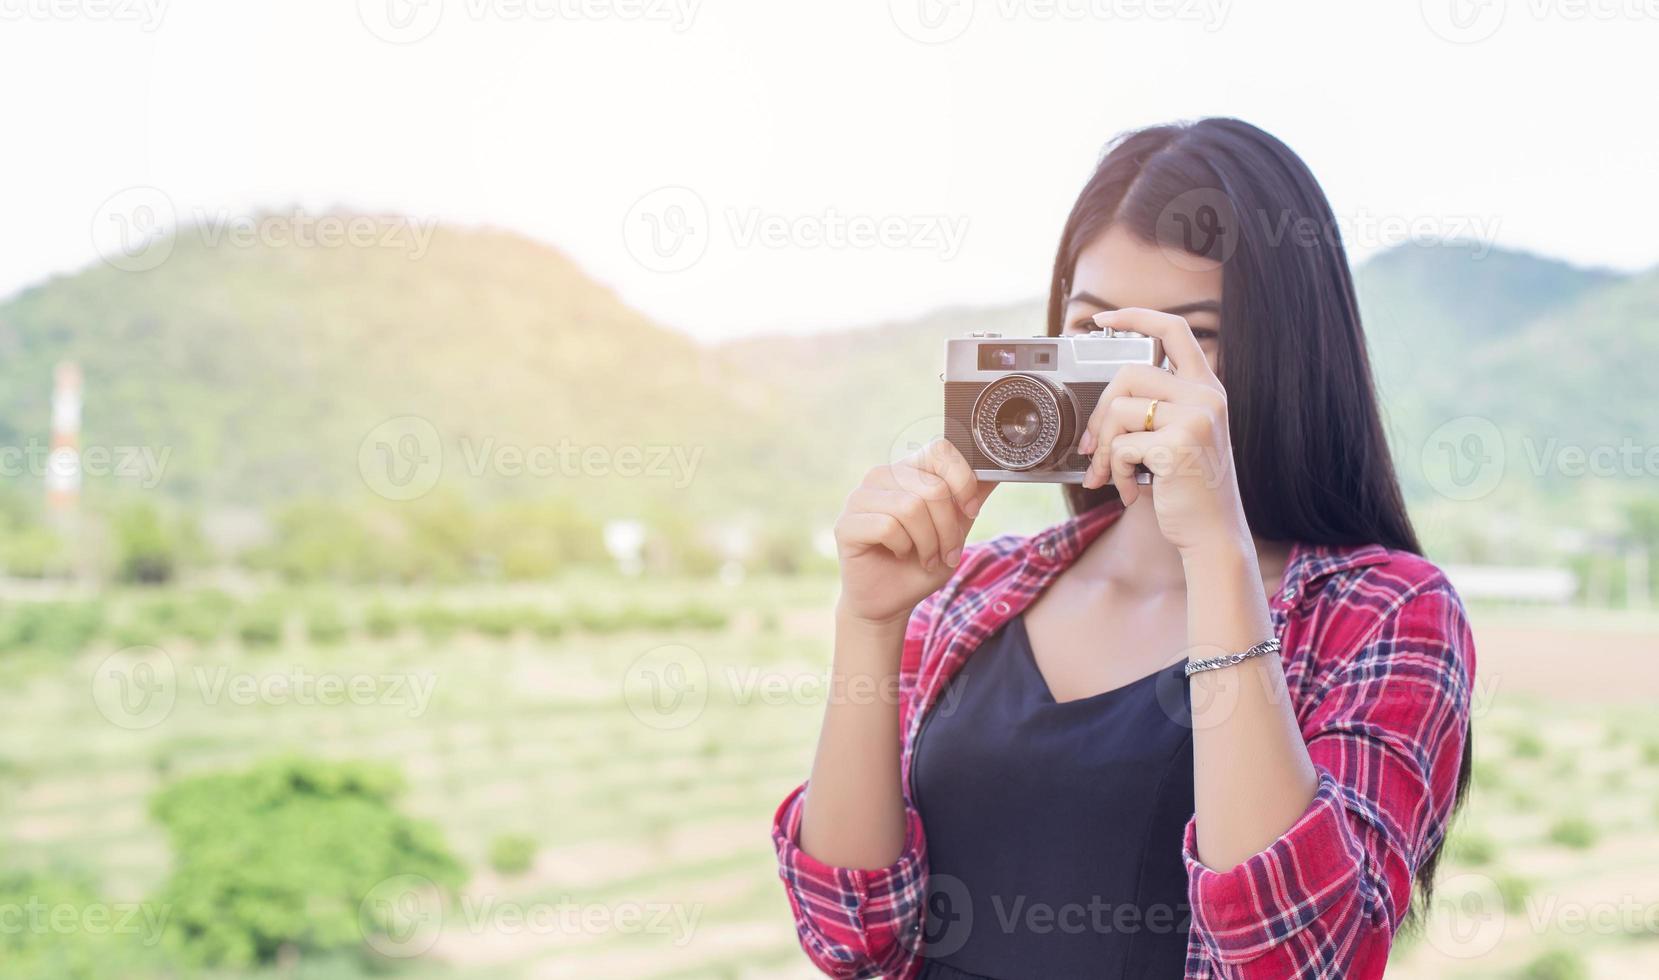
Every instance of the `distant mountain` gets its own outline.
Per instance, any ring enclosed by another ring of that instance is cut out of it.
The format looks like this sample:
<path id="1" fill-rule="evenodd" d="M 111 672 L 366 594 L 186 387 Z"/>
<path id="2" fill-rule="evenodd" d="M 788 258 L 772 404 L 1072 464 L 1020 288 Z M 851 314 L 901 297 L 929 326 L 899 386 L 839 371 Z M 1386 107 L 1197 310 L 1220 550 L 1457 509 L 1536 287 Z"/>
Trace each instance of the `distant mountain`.
<path id="1" fill-rule="evenodd" d="M 1479 344 L 1512 335 L 1518 327 L 1554 309 L 1570 304 L 1586 293 L 1622 278 L 1613 272 L 1582 269 L 1553 259 L 1454 241 L 1446 244 L 1415 244 L 1398 247 L 1376 255 L 1357 269 L 1356 283 L 1373 348 L 1382 353 L 1405 349 L 1405 343 L 1436 343 L 1446 346 Z"/>
<path id="2" fill-rule="evenodd" d="M 161 491 L 188 501 L 263 505 L 300 495 L 366 495 L 358 452 L 386 419 L 417 415 L 442 438 L 444 481 L 473 494 L 562 494 L 603 516 L 653 510 L 824 526 L 859 473 L 938 430 L 942 340 L 976 329 L 1028 335 L 1042 330 L 1041 303 L 942 311 L 920 319 L 812 335 L 762 337 L 707 347 L 648 321 L 555 250 L 504 232 L 440 229 L 421 258 L 382 248 L 237 247 L 186 231 L 161 267 L 137 274 L 100 266 L 42 284 L 0 305 L 0 443 L 17 446 L 45 438 L 52 364 L 64 358 L 79 360 L 87 379 L 84 442 L 93 447 L 147 446 L 172 452 Z M 1412 459 L 1438 425 L 1461 415 L 1488 417 L 1512 439 L 1591 441 L 1631 437 L 1655 443 L 1649 366 L 1659 363 L 1659 272 L 1625 277 L 1520 253 L 1451 245 L 1403 247 L 1374 257 L 1356 275 L 1388 420 L 1410 496 L 1422 500 L 1431 490 Z M 1030 487 L 1000 495 L 996 513 L 1057 515 L 1057 494 Z M 650 455 L 661 447 L 680 452 L 678 468 L 652 476 L 626 472 L 631 449 Z M 516 452 L 564 448 L 563 470 L 518 476 Z M 1536 493 L 1570 492 L 1575 484 L 1549 475 Z"/>
<path id="3" fill-rule="evenodd" d="M 1488 419 L 1506 436 L 1509 472 L 1523 494 L 1571 492 L 1574 482 L 1553 469 L 1531 487 L 1526 452 L 1539 450 L 1551 438 L 1593 445 L 1626 437 L 1659 444 L 1648 408 L 1655 386 L 1643 376 L 1648 365 L 1659 364 L 1659 272 L 1631 278 L 1517 252 L 1455 244 L 1402 246 L 1372 258 L 1356 271 L 1356 285 L 1391 439 L 1408 496 L 1424 502 L 1435 498 L 1418 456 L 1441 425 L 1470 415 Z M 1004 307 L 941 312 L 920 320 L 828 334 L 741 341 L 721 348 L 723 360 L 765 366 L 766 384 L 789 387 L 791 403 L 816 421 L 815 438 L 847 446 L 851 461 L 882 461 L 894 439 L 918 430 L 917 420 L 938 414 L 937 378 L 944 338 L 980 329 L 1026 336 L 1044 329 L 1041 302 Z M 861 468 L 849 464 L 829 484 L 844 488 Z M 1017 488 L 1012 493 L 1049 501 L 1053 494 L 1038 488 Z"/>
<path id="4" fill-rule="evenodd" d="M 1644 478 L 1651 487 L 1659 460 L 1659 385 L 1654 373 L 1659 364 L 1659 269 L 1609 283 L 1544 312 L 1513 335 L 1478 352 L 1465 389 L 1470 402 L 1506 420 L 1508 426 L 1542 445 L 1553 440 L 1560 446 L 1639 448 L 1653 461 L 1640 464 L 1647 472 L 1622 472 L 1622 476 Z"/>
<path id="5" fill-rule="evenodd" d="M 46 435 L 52 364 L 65 357 L 80 362 L 87 382 L 83 442 L 92 447 L 148 446 L 171 450 L 163 492 L 185 499 L 262 503 L 298 495 L 365 492 L 357 460 L 364 438 L 389 417 L 417 416 L 431 423 L 444 441 L 443 469 L 452 482 L 544 491 L 571 485 L 622 506 L 638 503 L 653 481 L 604 476 L 584 481 L 565 469 L 611 472 L 618 459 L 581 458 L 588 447 L 690 445 L 731 419 L 731 409 L 704 377 L 709 355 L 687 337 L 650 323 L 554 250 L 505 233 L 440 229 L 418 259 L 400 249 L 208 245 L 195 231 L 184 231 L 161 266 L 141 273 L 97 266 L 26 291 L 0 307 L 0 438 L 16 446 Z M 510 454 L 505 468 L 492 463 L 501 447 L 569 449 L 550 480 L 514 479 Z"/>
<path id="6" fill-rule="evenodd" d="M 1441 423 L 1471 414 L 1492 418 L 1502 428 L 1514 423 L 1521 393 L 1509 378 L 1487 375 L 1476 366 L 1528 330 L 1529 326 L 1618 281 L 1616 274 L 1577 268 L 1555 260 L 1464 243 L 1411 245 L 1380 253 L 1357 270 L 1355 279 L 1380 393 L 1397 453 L 1409 458 Z M 1429 492 L 1422 475 L 1409 459 L 1400 469 L 1409 493 L 1416 497 Z M 1496 397 L 1476 396 L 1477 389 L 1490 385 Z"/>

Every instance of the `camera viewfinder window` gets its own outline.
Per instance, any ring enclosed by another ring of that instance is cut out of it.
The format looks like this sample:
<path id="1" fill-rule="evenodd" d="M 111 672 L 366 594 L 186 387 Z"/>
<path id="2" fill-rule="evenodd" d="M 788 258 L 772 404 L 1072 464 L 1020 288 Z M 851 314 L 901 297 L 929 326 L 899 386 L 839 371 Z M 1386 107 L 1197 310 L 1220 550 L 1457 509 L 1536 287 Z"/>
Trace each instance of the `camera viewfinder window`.
<path id="1" fill-rule="evenodd" d="M 1057 353 L 1056 346 L 1052 344 L 986 344 L 980 346 L 978 352 L 978 365 L 980 370 L 1000 371 L 1005 370 L 1054 370 Z"/>

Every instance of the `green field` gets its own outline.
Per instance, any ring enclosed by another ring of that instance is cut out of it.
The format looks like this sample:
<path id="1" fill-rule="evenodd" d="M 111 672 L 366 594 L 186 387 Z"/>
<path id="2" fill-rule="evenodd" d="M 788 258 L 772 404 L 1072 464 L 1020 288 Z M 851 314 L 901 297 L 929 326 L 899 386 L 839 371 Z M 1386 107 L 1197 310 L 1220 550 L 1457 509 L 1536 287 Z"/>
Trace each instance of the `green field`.
<path id="1" fill-rule="evenodd" d="M 813 975 L 797 949 L 766 833 L 773 807 L 806 772 L 822 701 L 832 580 L 815 578 L 754 580 L 742 585 L 588 579 L 547 586 L 420 592 L 287 593 L 243 600 L 220 635 L 189 640 L 169 615 L 141 612 L 155 597 L 131 591 L 98 599 L 105 626 L 81 654 L 16 651 L 0 663 L 0 832 L 7 870 L 79 868 L 92 876 L 100 903 L 146 903 L 170 873 L 169 841 L 148 810 L 152 794 L 173 781 L 291 753 L 392 763 L 408 778 L 402 810 L 434 822 L 471 875 L 459 894 L 442 899 L 393 881 L 376 898 L 402 905 L 410 928 L 367 938 L 362 951 L 314 955 L 291 952 L 253 974 L 274 977 L 757 977 Z M 1584 641 L 1556 667 L 1595 672 L 1595 649 L 1655 643 L 1653 622 L 1625 617 L 1525 619 L 1495 613 L 1478 617 L 1488 697 L 1478 698 L 1476 787 L 1442 873 L 1442 896 L 1422 933 L 1401 943 L 1397 975 L 1472 977 L 1652 976 L 1659 971 L 1659 734 L 1651 679 L 1607 676 L 1608 703 L 1552 697 L 1549 670 L 1506 637 L 1555 633 Z M 524 871 L 494 871 L 490 855 L 506 834 L 529 838 L 535 851 Z M 165 943 L 141 951 L 155 976 L 224 975 L 170 961 Z M 118 653 L 148 621 L 157 651 Z M 1575 930 L 1573 909 L 1585 909 L 1592 923 Z M 147 933 L 113 937 L 142 947 Z"/>

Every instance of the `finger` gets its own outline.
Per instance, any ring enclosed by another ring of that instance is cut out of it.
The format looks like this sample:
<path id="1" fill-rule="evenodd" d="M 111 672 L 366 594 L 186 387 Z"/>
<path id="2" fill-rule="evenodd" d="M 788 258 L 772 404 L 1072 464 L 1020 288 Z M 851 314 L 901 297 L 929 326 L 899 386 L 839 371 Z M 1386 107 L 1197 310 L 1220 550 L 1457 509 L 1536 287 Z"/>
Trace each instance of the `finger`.
<path id="1" fill-rule="evenodd" d="M 987 499 L 999 484 L 991 481 L 981 481 L 970 502 L 973 509 L 972 519 L 977 517 Z"/>
<path id="2" fill-rule="evenodd" d="M 1088 426 L 1079 444 L 1078 452 L 1087 456 L 1096 449 L 1099 439 L 1099 424 L 1117 401 L 1127 396 L 1141 397 L 1141 425 L 1127 427 L 1125 431 L 1136 431 L 1144 428 L 1145 401 L 1155 398 L 1160 401 L 1160 412 L 1165 403 L 1197 403 L 1213 410 L 1217 407 L 1213 402 L 1225 402 L 1217 390 L 1195 382 L 1181 379 L 1161 369 L 1140 365 L 1122 367 L 1103 391 L 1091 415 Z"/>
<path id="3" fill-rule="evenodd" d="M 1117 489 L 1124 505 L 1129 507 L 1138 497 L 1141 489 L 1136 480 L 1137 468 L 1145 462 L 1149 453 L 1158 444 L 1160 437 L 1154 432 L 1125 433 L 1113 440 L 1110 450 L 1110 480 Z"/>
<path id="4" fill-rule="evenodd" d="M 863 488 L 854 492 L 848 502 L 850 508 L 861 511 L 887 514 L 898 520 L 910 538 L 920 565 L 930 570 L 936 568 L 940 555 L 940 541 L 927 502 L 917 494 L 897 489 Z"/>
<path id="5" fill-rule="evenodd" d="M 978 509 L 974 499 L 979 487 L 979 481 L 972 468 L 955 445 L 943 438 L 938 438 L 926 445 L 919 453 L 918 467 L 933 473 L 944 480 L 959 508 L 969 518 L 977 517 Z"/>
<path id="6" fill-rule="evenodd" d="M 1161 368 L 1136 364 L 1121 367 L 1101 394 L 1103 399 L 1108 395 L 1135 395 L 1167 401 L 1184 401 L 1209 389 L 1198 383 L 1180 377 Z"/>
<path id="7" fill-rule="evenodd" d="M 951 558 L 958 557 L 968 529 L 969 519 L 962 514 L 948 484 L 940 476 L 899 463 L 890 468 L 884 489 L 915 496 L 923 501 L 928 511 L 928 518 L 936 532 L 939 555 L 954 567 Z"/>
<path id="8" fill-rule="evenodd" d="M 1202 350 L 1184 317 L 1142 308 L 1125 308 L 1095 314 L 1094 323 L 1104 328 L 1133 331 L 1161 340 L 1165 353 L 1178 376 L 1207 383 L 1215 379 Z"/>
<path id="9" fill-rule="evenodd" d="M 1175 406 L 1174 402 L 1158 400 L 1155 408 L 1153 398 L 1130 395 L 1113 398 L 1105 405 L 1103 424 L 1113 432 L 1136 432 L 1149 431 L 1162 423 L 1157 417 L 1165 406 Z"/>
<path id="10" fill-rule="evenodd" d="M 952 549 L 947 549 L 945 555 L 946 564 L 953 568 L 959 567 L 966 548 L 966 537 L 975 521 L 975 517 L 968 517 L 964 519 L 962 540 Z M 991 481 L 981 481 L 968 503 L 977 517 L 984 503 L 999 484 Z"/>
<path id="11" fill-rule="evenodd" d="M 1097 443 L 1084 476 L 1083 484 L 1087 489 L 1104 485 L 1111 474 L 1111 454 L 1116 441 L 1129 435 L 1145 434 L 1145 420 L 1151 400 L 1131 396 L 1114 399 L 1102 414 L 1101 422 L 1094 432 Z M 1154 414 L 1155 431 L 1189 422 L 1195 422 L 1205 410 L 1177 402 L 1160 401 Z"/>
<path id="12" fill-rule="evenodd" d="M 897 519 L 888 514 L 868 512 L 854 512 L 841 515 L 836 524 L 835 533 L 839 548 L 842 554 L 856 553 L 872 547 L 883 547 L 899 558 L 903 558 L 913 550 L 911 539 Z"/>
<path id="13" fill-rule="evenodd" d="M 1078 450 L 1080 454 L 1094 456 L 1103 451 L 1109 446 L 1112 436 L 1118 432 L 1140 431 L 1145 428 L 1145 417 L 1153 399 L 1144 397 L 1125 395 L 1108 398 L 1103 395 L 1089 421 L 1089 426 L 1080 440 Z"/>

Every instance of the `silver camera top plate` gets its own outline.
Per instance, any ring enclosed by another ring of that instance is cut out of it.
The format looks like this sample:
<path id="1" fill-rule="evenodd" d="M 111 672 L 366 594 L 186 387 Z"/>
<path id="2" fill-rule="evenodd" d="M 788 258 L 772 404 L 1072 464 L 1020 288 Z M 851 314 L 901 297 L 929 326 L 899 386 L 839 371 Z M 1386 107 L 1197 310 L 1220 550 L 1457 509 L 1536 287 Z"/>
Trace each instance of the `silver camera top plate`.
<path id="1" fill-rule="evenodd" d="M 947 343 L 944 377 L 947 381 L 993 381 L 1015 371 L 1036 370 L 1051 374 L 1058 380 L 1071 382 L 1110 381 L 1125 364 L 1164 364 L 1161 341 L 1141 334 L 1094 332 L 1066 336 L 1000 337 L 989 335 L 949 339 Z M 1052 365 L 1031 367 L 1024 364 L 993 367 L 982 367 L 981 349 L 989 346 L 999 348 L 1042 344 L 1052 349 Z"/>

